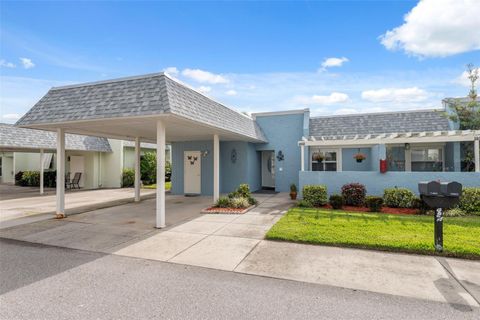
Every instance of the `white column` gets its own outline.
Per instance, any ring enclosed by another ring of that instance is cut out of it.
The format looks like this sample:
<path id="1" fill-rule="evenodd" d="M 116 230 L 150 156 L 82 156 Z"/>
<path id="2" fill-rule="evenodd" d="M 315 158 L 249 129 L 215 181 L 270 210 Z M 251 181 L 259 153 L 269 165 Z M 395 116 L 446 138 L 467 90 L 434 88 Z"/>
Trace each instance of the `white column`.
<path id="1" fill-rule="evenodd" d="M 475 172 L 480 172 L 480 139 L 479 141 L 478 139 L 474 141 L 474 150 L 475 168 Z"/>
<path id="2" fill-rule="evenodd" d="M 301 154 L 301 171 L 305 171 L 305 163 L 304 165 L 305 160 L 305 156 L 304 151 L 305 153 L 305 148 L 303 144 L 301 146 L 300 144 Z"/>
<path id="3" fill-rule="evenodd" d="M 157 169 L 156 178 L 157 182 L 156 197 L 156 228 L 163 228 L 166 226 L 165 221 L 165 150 L 166 146 L 165 133 L 165 126 L 162 120 L 157 120 L 157 150 L 156 154 L 157 158 Z"/>
<path id="4" fill-rule="evenodd" d="M 57 165 L 57 169 L 56 176 L 57 174 L 56 189 L 56 218 L 65 218 L 65 134 L 64 129 L 59 128 L 57 131 L 57 148 L 56 152 L 57 160 L 56 158 Z"/>
<path id="5" fill-rule="evenodd" d="M 140 186 L 141 182 L 140 161 L 140 140 L 138 136 L 135 140 L 135 162 L 134 166 L 135 174 L 134 188 L 135 196 L 135 202 L 139 202 L 140 200 Z"/>
<path id="6" fill-rule="evenodd" d="M 405 148 L 405 171 L 408 172 L 412 171 L 411 162 L 411 149 L 406 150 Z"/>
<path id="7" fill-rule="evenodd" d="M 42 149 L 40 149 L 40 194 L 44 195 L 44 150 Z"/>
<path id="8" fill-rule="evenodd" d="M 213 173 L 214 174 L 213 181 L 213 198 L 214 204 L 219 198 L 219 189 L 220 183 L 219 170 L 220 172 L 219 163 L 220 159 L 219 148 L 219 138 L 218 134 L 214 134 L 213 145 L 213 160 L 214 164 Z"/>

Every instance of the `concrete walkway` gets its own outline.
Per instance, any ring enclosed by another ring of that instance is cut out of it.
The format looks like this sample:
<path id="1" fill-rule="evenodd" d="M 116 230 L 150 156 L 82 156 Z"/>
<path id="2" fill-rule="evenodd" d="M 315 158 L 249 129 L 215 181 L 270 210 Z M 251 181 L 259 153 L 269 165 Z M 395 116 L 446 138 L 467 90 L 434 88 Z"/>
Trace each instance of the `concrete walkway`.
<path id="1" fill-rule="evenodd" d="M 46 195 L 42 196 L 20 197 L 4 200 L 3 195 L 0 200 L 0 228 L 10 227 L 15 225 L 48 219 L 55 214 L 56 206 L 56 198 L 54 193 L 50 192 Z M 133 201 L 134 195 L 133 189 L 129 188 L 124 188 L 120 189 L 106 189 L 78 191 L 70 191 L 65 194 L 65 205 L 67 215 L 127 203 Z M 142 198 L 146 198 L 154 196 L 155 190 L 142 189 Z M 19 188 L 24 187 L 11 186 L 14 193 Z M 26 187 L 30 193 L 31 188 Z"/>

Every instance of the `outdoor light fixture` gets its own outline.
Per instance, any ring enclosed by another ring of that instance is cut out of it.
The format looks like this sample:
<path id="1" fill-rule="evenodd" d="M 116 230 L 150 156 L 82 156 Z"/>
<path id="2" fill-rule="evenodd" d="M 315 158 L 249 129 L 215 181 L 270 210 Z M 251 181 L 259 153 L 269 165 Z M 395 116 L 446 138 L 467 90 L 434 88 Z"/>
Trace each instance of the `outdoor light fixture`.
<path id="1" fill-rule="evenodd" d="M 282 150 L 278 151 L 277 158 L 278 161 L 283 161 L 284 159 L 284 155 L 282 151 L 280 151 Z"/>
<path id="2" fill-rule="evenodd" d="M 201 152 L 202 156 L 205 157 L 209 154 L 210 151 L 208 150 L 204 150 L 202 151 Z"/>
<path id="3" fill-rule="evenodd" d="M 410 144 L 409 143 L 405 143 L 405 150 L 410 150 Z"/>

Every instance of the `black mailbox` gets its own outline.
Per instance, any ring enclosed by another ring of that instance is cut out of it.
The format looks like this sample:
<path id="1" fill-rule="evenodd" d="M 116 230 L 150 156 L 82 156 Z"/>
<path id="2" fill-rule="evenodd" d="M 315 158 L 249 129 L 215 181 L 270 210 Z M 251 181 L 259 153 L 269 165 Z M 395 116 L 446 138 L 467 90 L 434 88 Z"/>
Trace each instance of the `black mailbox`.
<path id="1" fill-rule="evenodd" d="M 434 221 L 434 242 L 436 251 L 443 252 L 443 209 L 453 208 L 459 201 L 462 193 L 462 185 L 457 182 L 447 182 L 432 181 L 428 182 L 420 182 L 418 185 L 420 195 L 422 200 L 430 207 L 435 210 Z"/>
<path id="2" fill-rule="evenodd" d="M 449 209 L 454 207 L 459 201 L 462 191 L 462 185 L 457 182 L 445 182 L 432 181 L 428 182 L 420 182 L 418 186 L 419 186 L 419 192 L 422 199 L 428 206 L 435 209 L 436 208 Z"/>

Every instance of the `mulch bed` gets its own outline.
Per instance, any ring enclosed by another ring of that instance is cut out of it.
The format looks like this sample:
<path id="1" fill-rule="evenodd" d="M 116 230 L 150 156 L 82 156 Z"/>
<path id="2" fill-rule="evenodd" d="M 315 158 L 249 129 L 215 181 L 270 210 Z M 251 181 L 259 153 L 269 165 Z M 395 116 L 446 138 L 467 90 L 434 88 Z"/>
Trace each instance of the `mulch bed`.
<path id="1" fill-rule="evenodd" d="M 247 212 L 254 207 L 254 205 L 246 208 L 230 208 L 210 207 L 202 210 L 201 213 L 214 214 L 243 214 Z"/>
<path id="2" fill-rule="evenodd" d="M 410 215 L 417 214 L 417 209 L 407 208 L 400 208 L 382 207 L 381 212 L 381 213 L 392 214 L 406 214 Z M 369 208 L 365 207 L 347 206 L 342 206 L 344 207 L 340 210 L 355 212 L 369 212 Z M 323 208 L 332 209 L 331 205 L 327 204 L 327 205 L 321 207 Z"/>

